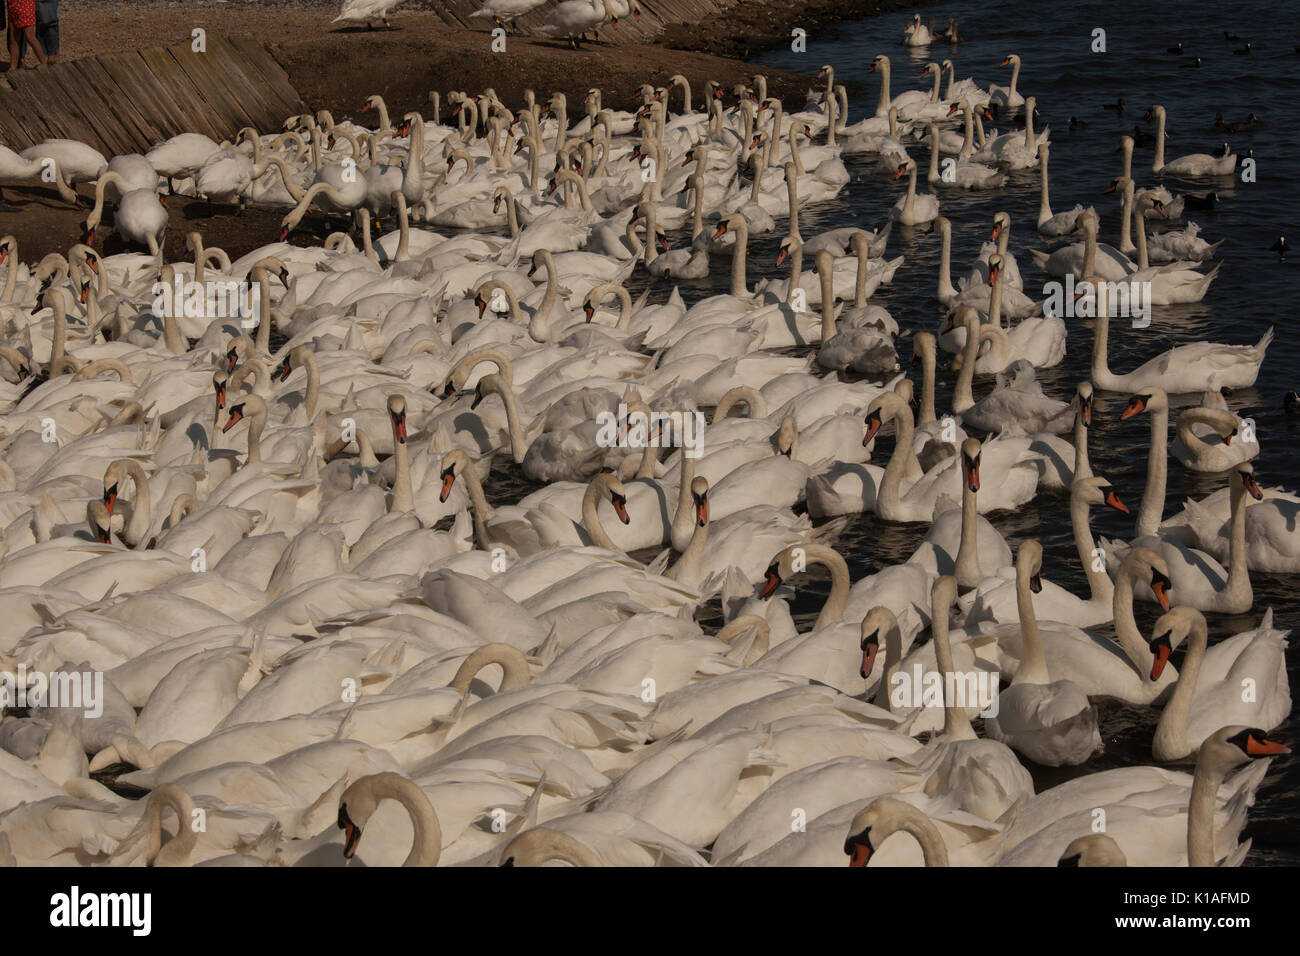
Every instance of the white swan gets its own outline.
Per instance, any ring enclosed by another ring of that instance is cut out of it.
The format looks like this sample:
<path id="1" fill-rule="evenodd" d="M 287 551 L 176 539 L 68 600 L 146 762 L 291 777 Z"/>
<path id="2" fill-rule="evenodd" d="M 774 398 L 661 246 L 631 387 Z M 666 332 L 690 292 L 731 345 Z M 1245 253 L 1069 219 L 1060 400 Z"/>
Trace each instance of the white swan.
<path id="1" fill-rule="evenodd" d="M 1180 605 L 1158 619 L 1152 629 L 1153 678 L 1159 676 L 1173 650 L 1185 639 L 1189 642 L 1178 684 L 1163 711 L 1153 739 L 1153 755 L 1163 763 L 1191 758 L 1205 739 L 1226 722 L 1269 730 L 1279 725 L 1290 714 L 1291 704 L 1285 657 L 1287 632 L 1273 629 L 1271 608 L 1266 613 L 1258 629 L 1234 636 L 1215 646 L 1217 651 L 1229 644 L 1234 658 L 1226 673 L 1201 675 L 1207 648 L 1207 625 L 1202 612 Z M 1243 694 L 1244 681 L 1252 684 L 1253 694 Z"/>
<path id="2" fill-rule="evenodd" d="M 1086 762 L 1101 746 L 1095 711 L 1080 688 L 1067 678 L 1052 681 L 1041 642 L 1030 592 L 1041 590 L 1040 573 L 1043 549 L 1036 540 L 1023 541 L 1017 553 L 1016 584 L 1021 634 L 1021 659 L 1010 687 L 998 694 L 998 713 L 988 718 L 986 728 L 991 739 L 1003 741 L 1023 755 L 1045 766 L 1077 765 Z"/>

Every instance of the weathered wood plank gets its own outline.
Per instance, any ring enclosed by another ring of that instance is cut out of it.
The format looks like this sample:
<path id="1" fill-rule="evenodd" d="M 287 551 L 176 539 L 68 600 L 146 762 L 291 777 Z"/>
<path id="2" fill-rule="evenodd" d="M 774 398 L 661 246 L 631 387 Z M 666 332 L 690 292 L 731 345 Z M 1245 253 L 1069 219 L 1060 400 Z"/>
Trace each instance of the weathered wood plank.
<path id="1" fill-rule="evenodd" d="M 306 109 L 300 96 L 290 81 L 287 74 L 265 46 L 251 37 L 228 37 L 228 42 L 242 57 L 244 63 L 248 66 L 264 81 L 266 88 L 274 95 L 276 110 L 280 124 L 289 116 L 301 113 Z"/>
<path id="2" fill-rule="evenodd" d="M 67 68 L 71 64 L 59 64 L 45 71 L 46 86 L 51 92 L 58 88 L 72 104 L 73 113 L 86 125 L 91 128 L 100 144 L 99 148 L 108 158 L 118 153 L 134 151 L 134 140 L 123 127 L 121 122 L 98 93 L 79 71 Z M 65 117 L 54 114 L 51 118 L 56 122 L 63 122 Z"/>
<path id="3" fill-rule="evenodd" d="M 45 131 L 39 139 L 58 138 L 77 138 L 103 152 L 105 144 L 80 114 L 75 105 L 63 90 L 48 79 L 49 69 L 40 71 L 26 70 L 16 72 L 11 78 L 15 95 L 28 105 L 24 118 L 30 126 L 35 126 L 37 121 Z"/>
<path id="4" fill-rule="evenodd" d="M 245 107 L 236 92 L 231 89 L 225 77 L 218 72 L 208 53 L 197 53 L 187 44 L 167 48 L 168 52 L 191 80 L 218 119 L 226 137 L 231 137 L 242 127 L 256 124 L 256 119 Z"/>
<path id="5" fill-rule="evenodd" d="M 155 84 L 166 89 L 185 113 L 186 131 L 203 133 L 217 141 L 224 139 L 224 123 L 219 125 L 205 100 L 194 86 L 187 75 L 179 67 L 166 48 L 151 48 L 139 51 L 142 59 L 153 76 Z"/>
<path id="6" fill-rule="evenodd" d="M 278 127 L 282 118 L 271 100 L 270 95 L 258 78 L 251 76 L 237 51 L 223 38 L 213 38 L 208 41 L 207 54 L 213 68 L 222 78 L 226 84 L 239 98 L 241 104 L 254 120 L 254 126 L 259 133 Z"/>
<path id="7" fill-rule="evenodd" d="M 187 126 L 187 117 L 182 107 L 172 98 L 167 90 L 159 85 L 138 53 L 132 52 L 102 56 L 100 60 L 106 71 L 116 82 L 142 114 L 147 116 L 150 127 L 147 144 L 151 145 L 185 130 Z"/>
<path id="8" fill-rule="evenodd" d="M 99 58 L 87 58 L 82 60 L 70 61 L 66 64 L 72 72 L 79 73 L 82 78 L 98 95 L 119 122 L 125 135 L 125 145 L 130 152 L 143 152 L 145 147 L 155 142 L 159 138 L 157 129 L 144 118 L 136 104 L 110 75 Z"/>

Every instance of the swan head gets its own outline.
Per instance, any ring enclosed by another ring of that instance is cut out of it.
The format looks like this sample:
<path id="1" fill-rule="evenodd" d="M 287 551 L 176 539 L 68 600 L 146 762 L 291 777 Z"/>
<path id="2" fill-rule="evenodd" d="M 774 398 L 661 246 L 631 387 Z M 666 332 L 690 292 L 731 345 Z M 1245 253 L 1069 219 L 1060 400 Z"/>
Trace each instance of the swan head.
<path id="1" fill-rule="evenodd" d="M 1232 725 L 1221 729 L 1206 739 L 1199 752 L 1197 762 L 1198 768 L 1202 762 L 1211 763 L 1224 770 L 1228 770 L 1254 759 L 1290 754 L 1290 748 L 1268 738 L 1266 731 L 1241 725 Z"/>
<path id="2" fill-rule="evenodd" d="M 844 854 L 849 857 L 849 866 L 865 866 L 882 841 L 898 829 L 902 817 L 917 813 L 914 807 L 892 797 L 877 797 L 865 810 L 861 810 L 849 825 L 849 838 L 844 841 Z M 878 835 L 872 838 L 871 829 L 878 831 Z"/>
<path id="3" fill-rule="evenodd" d="M 792 255 L 794 250 L 803 244 L 798 237 L 792 236 L 787 236 L 781 240 L 776 261 L 777 266 L 782 265 L 784 261 Z"/>
<path id="4" fill-rule="evenodd" d="M 982 447 L 977 439 L 968 437 L 963 443 L 961 449 L 961 461 L 964 481 L 967 488 L 973 493 L 979 492 L 980 486 L 980 463 Z"/>
<path id="5" fill-rule="evenodd" d="M 878 606 L 869 611 L 861 623 L 861 633 L 860 648 L 862 652 L 860 676 L 867 680 L 872 672 L 879 648 L 881 637 L 887 635 L 898 628 L 897 618 L 888 607 Z"/>
<path id="6" fill-rule="evenodd" d="M 120 493 L 120 487 L 122 483 L 129 475 L 128 470 L 128 461 L 124 459 L 118 459 L 110 464 L 104 475 L 103 482 L 103 504 L 107 513 L 111 516 Z"/>
<path id="7" fill-rule="evenodd" d="M 777 554 L 765 572 L 765 580 L 758 597 L 764 600 L 769 599 L 781 584 L 796 573 L 806 570 L 807 560 L 806 549 L 799 545 L 791 545 Z"/>
<path id="8" fill-rule="evenodd" d="M 990 241 L 997 241 L 999 237 L 1004 230 L 1009 230 L 1011 225 L 1011 218 L 1008 212 L 1000 211 L 994 216 L 994 225 L 990 235 Z"/>
<path id="9" fill-rule="evenodd" d="M 393 394 L 388 397 L 387 406 L 393 431 L 394 439 L 397 444 L 406 444 L 407 438 L 406 400 L 401 394 Z"/>
<path id="10" fill-rule="evenodd" d="M 1172 587 L 1167 563 L 1161 555 L 1145 547 L 1134 547 L 1124 561 L 1119 574 L 1134 582 L 1141 580 L 1148 581 L 1152 591 L 1163 610 L 1168 611 L 1171 606 L 1170 592 Z"/>
<path id="11" fill-rule="evenodd" d="M 1165 613 L 1155 622 L 1149 643 L 1153 656 L 1153 661 L 1150 678 L 1153 682 L 1159 679 L 1172 653 L 1192 631 L 1205 632 L 1206 622 L 1202 613 L 1198 610 L 1185 606 L 1178 606 Z"/>
<path id="12" fill-rule="evenodd" d="M 1125 410 L 1121 415 L 1121 420 L 1127 420 L 1136 416 L 1145 411 L 1167 411 L 1168 407 L 1167 393 L 1159 387 L 1153 386 L 1131 397 Z"/>
<path id="13" fill-rule="evenodd" d="M 627 502 L 625 489 L 621 480 L 612 473 L 602 472 L 592 480 L 591 487 L 596 489 L 598 493 L 602 491 L 606 494 L 619 520 L 625 525 L 630 524 L 630 517 L 626 507 Z"/>
<path id="14" fill-rule="evenodd" d="M 1116 841 L 1107 834 L 1088 834 L 1073 841 L 1066 847 L 1057 863 L 1058 867 L 1127 867 L 1127 859 Z"/>
<path id="15" fill-rule="evenodd" d="M 1011 54 L 1006 56 L 999 66 L 1018 65 L 1021 63 L 1021 58 L 1016 54 Z"/>
<path id="16" fill-rule="evenodd" d="M 1091 427 L 1093 400 L 1093 387 L 1090 381 L 1084 380 L 1079 383 L 1076 390 L 1077 414 L 1085 428 Z"/>
<path id="17" fill-rule="evenodd" d="M 213 375 L 212 379 L 216 404 L 216 411 L 218 412 L 224 408 L 227 395 L 227 391 L 228 375 L 225 369 L 218 369 Z"/>
<path id="18" fill-rule="evenodd" d="M 890 391 L 883 393 L 873 400 L 868 407 L 864 422 L 866 426 L 863 442 L 864 447 L 875 437 L 886 420 L 899 416 L 907 407 L 906 399 L 897 392 Z"/>
<path id="19" fill-rule="evenodd" d="M 1107 479 L 1097 476 L 1076 479 L 1071 487 L 1072 498 L 1077 496 L 1090 505 L 1104 505 L 1126 515 L 1131 513 L 1129 509 L 1120 499 Z"/>
<path id="20" fill-rule="evenodd" d="M 450 495 L 457 475 L 466 473 L 470 466 L 470 460 L 467 454 L 461 449 L 454 449 L 443 456 L 441 463 L 440 479 L 442 483 L 439 501 L 444 504 Z"/>
<path id="21" fill-rule="evenodd" d="M 1042 545 L 1035 539 L 1027 539 L 1018 546 L 1016 561 L 1017 572 L 1027 578 L 1028 585 L 1032 593 L 1041 593 L 1042 589 L 1041 571 L 1042 559 Z"/>
<path id="22" fill-rule="evenodd" d="M 102 501 L 93 498 L 88 502 L 87 511 L 88 521 L 92 538 L 102 544 L 111 544 L 111 516 L 107 508 Z"/>
<path id="23" fill-rule="evenodd" d="M 791 460 L 798 449 L 798 429 L 796 421 L 793 415 L 787 414 L 783 419 L 774 438 L 777 453 Z"/>
<path id="24" fill-rule="evenodd" d="M 1233 471 L 1232 484 L 1239 485 L 1257 501 L 1263 500 L 1264 495 L 1255 478 L 1253 466 L 1249 461 L 1240 465 Z"/>
<path id="25" fill-rule="evenodd" d="M 887 70 L 889 66 L 889 58 L 883 54 L 877 54 L 867 72 L 870 73 L 876 72 L 878 69 L 882 71 Z"/>
<path id="26" fill-rule="evenodd" d="M 264 401 L 255 394 L 250 393 L 243 396 L 240 402 L 230 407 L 226 424 L 222 428 L 223 433 L 229 432 L 235 425 L 246 418 L 255 419 L 259 417 L 265 418 L 266 406 Z"/>
<path id="27" fill-rule="evenodd" d="M 989 284 L 991 286 L 997 283 L 1002 273 L 1002 269 L 1004 262 L 1004 258 L 998 254 L 994 254 L 988 259 L 989 275 Z M 995 227 L 992 238 L 995 240 L 1000 230 L 1000 227 Z"/>
<path id="28" fill-rule="evenodd" d="M 690 488 L 695 509 L 697 527 L 705 527 L 708 523 L 708 496 L 709 485 L 707 479 L 702 476 L 695 476 L 692 481 Z"/>

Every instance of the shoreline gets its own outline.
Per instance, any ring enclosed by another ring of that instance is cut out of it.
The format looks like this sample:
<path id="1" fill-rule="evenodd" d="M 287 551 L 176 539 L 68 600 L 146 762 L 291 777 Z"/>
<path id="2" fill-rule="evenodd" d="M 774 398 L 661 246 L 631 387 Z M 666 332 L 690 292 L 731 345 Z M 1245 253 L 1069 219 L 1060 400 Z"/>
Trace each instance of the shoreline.
<path id="1" fill-rule="evenodd" d="M 360 109 L 369 94 L 381 94 L 393 118 L 413 109 L 432 119 L 431 89 L 443 96 L 442 121 L 449 121 L 445 97 L 450 89 L 476 92 L 492 86 L 507 105 L 521 104 L 527 88 L 543 99 L 559 89 L 567 95 L 571 122 L 581 117 L 586 90 L 600 88 L 605 108 L 635 109 L 639 87 L 646 82 L 666 87 L 672 74 L 681 73 L 691 82 L 693 106 L 698 109 L 705 79 L 719 81 L 730 105 L 734 85 L 751 81 L 755 69 L 743 59 L 789 41 L 790 5 L 776 0 L 744 0 L 698 23 L 672 25 L 651 43 L 588 42 L 575 51 L 559 40 L 508 35 L 505 52 L 490 53 L 491 32 L 451 27 L 423 1 L 393 11 L 391 32 L 331 24 L 338 0 L 238 0 L 202 5 L 164 0 L 128 0 L 104 6 L 80 0 L 66 0 L 61 13 L 62 59 L 75 59 L 100 53 L 186 42 L 196 26 L 212 35 L 251 36 L 267 45 L 310 110 L 329 109 L 335 118 L 374 127 L 378 116 Z M 251 208 L 243 216 L 209 215 L 205 203 L 176 197 L 164 249 L 168 258 L 185 258 L 185 233 L 199 227 L 210 244 L 220 245 L 234 256 L 274 239 L 282 211 Z M 32 261 L 77 242 L 84 211 L 68 209 L 42 189 L 9 186 L 4 193 L 21 206 L 18 213 L 0 213 L 0 234 L 14 233 L 26 260 Z M 764 70 L 771 91 L 791 109 L 802 108 L 807 94 L 821 84 L 814 78 L 823 60 L 815 56 L 815 36 L 836 22 L 919 6 L 899 0 L 813 0 L 801 10 L 799 24 L 809 31 L 810 52 L 806 74 Z M 680 110 L 680 93 L 673 92 L 672 110 Z"/>

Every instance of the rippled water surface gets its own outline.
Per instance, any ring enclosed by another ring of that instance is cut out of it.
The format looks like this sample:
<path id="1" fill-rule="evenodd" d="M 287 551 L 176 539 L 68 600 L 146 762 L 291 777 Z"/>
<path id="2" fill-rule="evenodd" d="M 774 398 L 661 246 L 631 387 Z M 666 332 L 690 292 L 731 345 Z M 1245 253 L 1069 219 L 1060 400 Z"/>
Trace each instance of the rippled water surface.
<path id="1" fill-rule="evenodd" d="M 851 86 L 849 124 L 873 114 L 879 91 L 877 76 L 866 72 L 877 52 L 893 60 L 892 95 L 925 82 L 917 78 L 926 61 L 952 58 L 959 77 L 973 76 L 982 88 L 1009 83 L 1009 69 L 998 66 L 1008 53 L 1023 59 L 1019 90 L 1037 97 L 1042 120 L 1050 126 L 1052 211 L 1093 204 L 1101 215 L 1102 240 L 1114 243 L 1119 226 L 1119 199 L 1102 191 L 1120 171 L 1119 137 L 1143 122 L 1145 109 L 1157 101 L 1167 106 L 1170 137 L 1165 157 L 1215 150 L 1226 138 L 1239 155 L 1253 147 L 1259 176 L 1255 184 L 1229 179 L 1190 183 L 1167 178 L 1172 191 L 1216 189 L 1223 201 L 1214 212 L 1188 211 L 1209 241 L 1226 240 L 1219 251 L 1224 266 L 1201 304 L 1155 308 L 1150 328 L 1135 331 L 1112 323 L 1110 367 L 1122 372 L 1177 344 L 1200 340 L 1252 344 L 1272 325 L 1276 335 L 1255 388 L 1231 396 L 1232 410 L 1256 420 L 1263 451 L 1255 467 L 1262 485 L 1298 486 L 1300 422 L 1282 412 L 1282 396 L 1296 385 L 1300 342 L 1294 330 L 1300 259 L 1283 264 L 1268 248 L 1300 215 L 1295 185 L 1300 134 L 1300 59 L 1294 5 L 1281 2 L 1252 3 L 1248 19 L 1207 0 L 1176 4 L 1058 2 L 1009 5 L 971 2 L 929 7 L 922 15 L 958 17 L 965 40 L 956 48 L 940 45 L 912 55 L 899 44 L 905 17 L 894 15 L 840 27 L 837 38 L 811 42 L 805 55 L 779 50 L 760 59 L 766 65 L 813 75 L 826 62 Z M 1045 278 L 1026 251 L 1037 246 L 1038 173 L 1020 173 L 1001 191 L 941 190 L 941 213 L 953 221 L 953 276 L 974 257 L 996 211 L 1007 210 L 1014 220 L 1011 243 L 1031 295 Z M 1110 479 L 1127 502 L 1138 503 L 1144 486 L 1149 428 L 1146 420 L 1119 422 L 1125 396 L 1104 392 L 1096 403 L 1090 446 L 1094 470 Z M 876 294 L 907 332 L 935 329 L 939 237 L 918 230 L 897 230 L 887 254 L 907 256 L 892 286 Z M 1300 863 L 1294 824 L 1300 813 L 1300 759 L 1277 762 L 1250 815 L 1251 863 Z M 1036 535 L 1046 548 L 1044 576 L 1086 594 L 1063 497 L 1040 495 L 1029 507 L 993 519 L 1011 543 Z M 880 225 L 903 190 L 865 160 L 848 163 L 855 178 L 840 200 L 799 213 L 804 236 L 847 224 Z M 1105 753 L 1081 769 L 1036 773 L 1040 789 L 1080 772 L 1150 761 L 1150 741 L 1158 711 L 1107 705 L 1102 711 Z M 921 536 L 922 527 L 887 527 L 868 515 L 854 522 L 841 544 L 855 578 L 907 557 Z M 1296 577 L 1254 574 L 1255 610 L 1241 617 L 1210 615 L 1211 641 L 1253 627 L 1264 609 L 1272 605 L 1279 627 L 1300 624 Z M 1067 401 L 1090 367 L 1091 328 L 1071 319 L 1065 362 L 1038 375 L 1048 393 Z M 1171 461 L 1165 515 L 1173 514 L 1188 496 L 1202 496 L 1224 484 L 1225 478 L 1189 473 Z M 1132 524 L 1121 515 L 1093 512 L 1097 535 L 1132 537 Z M 1257 131 L 1229 136 L 1213 127 L 1219 112 L 1233 122 L 1258 113 Z M 1133 167 L 1139 186 L 1150 182 L 1151 149 L 1136 150 Z M 954 375 L 942 360 L 936 405 L 949 406 Z M 1224 28 L 1253 40 L 1252 56 L 1233 55 L 1244 43 L 1224 40 Z M 778 239 L 766 237 L 753 243 L 758 259 L 769 262 Z M 1106 30 L 1107 53 L 1090 53 L 1092 30 Z M 1154 619 L 1153 604 L 1138 604 L 1138 624 L 1146 630 Z M 1122 118 L 1102 107 L 1119 97 L 1127 102 Z M 1298 650 L 1294 638 L 1288 668 L 1295 688 Z M 927 169 L 928 150 L 917 146 L 908 150 Z M 1165 50 L 1181 40 L 1187 54 L 1175 57 Z M 1178 396 L 1173 405 L 1196 404 L 1196 396 Z M 1088 125 L 1071 133 L 1071 115 Z M 1289 722 L 1277 734 L 1292 743 Z M 1200 69 L 1182 65 L 1199 54 Z M 899 341 L 904 362 L 911 347 Z"/>

